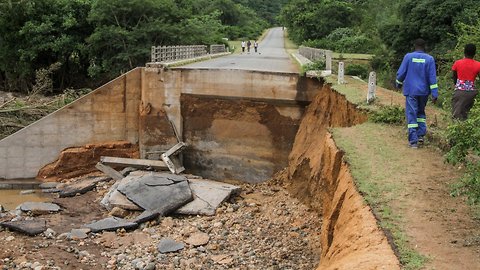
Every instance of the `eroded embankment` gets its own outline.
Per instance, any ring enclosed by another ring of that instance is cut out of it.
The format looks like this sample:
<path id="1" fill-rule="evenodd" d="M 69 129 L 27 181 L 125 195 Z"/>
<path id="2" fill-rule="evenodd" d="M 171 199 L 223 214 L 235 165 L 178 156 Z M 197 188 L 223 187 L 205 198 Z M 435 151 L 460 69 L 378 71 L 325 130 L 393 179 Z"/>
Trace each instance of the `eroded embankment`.
<path id="1" fill-rule="evenodd" d="M 368 117 L 358 110 L 342 96 L 326 84 L 308 108 L 299 128 L 289 159 L 289 164 L 282 176 L 284 182 L 292 194 L 317 211 L 322 214 L 323 220 L 321 232 L 321 242 L 322 250 L 319 269 L 399 269 L 399 263 L 383 232 L 378 226 L 369 206 L 365 204 L 355 185 L 347 163 L 343 159 L 343 154 L 336 146 L 334 140 L 326 128 L 331 127 L 351 126 L 365 121 Z"/>

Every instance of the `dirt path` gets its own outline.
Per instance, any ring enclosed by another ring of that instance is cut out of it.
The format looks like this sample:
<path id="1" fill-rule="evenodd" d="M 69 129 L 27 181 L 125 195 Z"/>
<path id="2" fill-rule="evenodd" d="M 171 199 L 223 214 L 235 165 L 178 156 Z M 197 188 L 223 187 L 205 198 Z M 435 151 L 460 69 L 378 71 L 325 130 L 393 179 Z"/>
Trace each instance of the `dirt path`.
<path id="1" fill-rule="evenodd" d="M 392 222 L 401 227 L 406 234 L 409 245 L 428 258 L 425 269 L 480 269 L 480 222 L 473 219 L 469 208 L 463 198 L 454 197 L 450 196 L 451 184 L 455 183 L 462 174 L 459 170 L 445 163 L 442 155 L 436 148 L 427 146 L 416 150 L 407 147 L 405 130 L 400 127 L 367 123 L 355 127 L 338 129 L 334 129 L 334 138 L 339 147 L 345 150 L 347 158 L 351 166 L 352 173 L 359 182 L 360 189 L 366 190 L 371 193 L 376 193 L 380 200 L 375 202 L 373 207 L 378 212 L 384 211 L 380 216 L 387 216 L 382 220 L 383 224 Z M 381 206 L 386 204 L 387 208 Z"/>

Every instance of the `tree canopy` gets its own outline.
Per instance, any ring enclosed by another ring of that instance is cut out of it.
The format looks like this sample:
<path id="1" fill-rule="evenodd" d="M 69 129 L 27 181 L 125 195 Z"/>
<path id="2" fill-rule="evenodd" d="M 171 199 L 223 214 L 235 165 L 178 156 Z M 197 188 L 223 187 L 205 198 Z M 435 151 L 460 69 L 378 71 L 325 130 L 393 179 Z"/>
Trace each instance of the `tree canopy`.
<path id="1" fill-rule="evenodd" d="M 212 44 L 223 42 L 222 38 L 236 39 L 241 38 L 257 38 L 268 25 L 266 18 L 273 18 L 280 9 L 279 3 L 286 0 L 270 1 L 199 0 L 13 0 L 0 0 L 0 90 L 19 91 L 26 92 L 31 91 L 35 83 L 35 74 L 40 70 L 48 70 L 52 77 L 55 89 L 90 86 L 107 81 L 121 72 L 144 64 L 148 61 L 151 46 L 168 45 Z"/>

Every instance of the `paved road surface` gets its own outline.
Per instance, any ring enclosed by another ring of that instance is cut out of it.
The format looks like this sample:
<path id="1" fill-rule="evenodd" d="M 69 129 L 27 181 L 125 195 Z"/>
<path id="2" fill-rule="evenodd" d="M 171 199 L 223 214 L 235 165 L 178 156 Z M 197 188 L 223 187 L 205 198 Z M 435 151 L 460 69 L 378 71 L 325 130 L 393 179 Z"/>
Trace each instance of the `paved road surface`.
<path id="1" fill-rule="evenodd" d="M 210 60 L 204 61 L 182 66 L 182 68 L 203 68 L 226 69 L 258 70 L 262 71 L 285 72 L 290 72 L 294 73 L 298 72 L 298 68 L 291 60 L 284 47 L 284 33 L 281 27 L 271 29 L 263 40 L 259 44 L 258 53 L 254 52 L 253 43 L 250 53 L 235 54 Z"/>

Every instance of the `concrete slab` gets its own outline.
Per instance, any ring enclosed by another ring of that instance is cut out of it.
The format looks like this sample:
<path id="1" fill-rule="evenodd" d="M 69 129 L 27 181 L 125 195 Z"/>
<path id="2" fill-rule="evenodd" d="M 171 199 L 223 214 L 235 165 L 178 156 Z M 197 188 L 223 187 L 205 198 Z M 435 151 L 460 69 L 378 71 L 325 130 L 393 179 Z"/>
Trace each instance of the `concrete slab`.
<path id="1" fill-rule="evenodd" d="M 158 251 L 161 253 L 166 253 L 175 252 L 180 250 L 184 248 L 184 244 L 180 242 L 176 242 L 176 241 L 170 238 L 162 238 L 157 246 Z"/>
<path id="2" fill-rule="evenodd" d="M 100 162 L 98 162 L 95 167 L 99 170 L 101 171 L 112 178 L 113 179 L 117 180 L 121 180 L 124 176 L 124 175 L 112 168 Z"/>
<path id="3" fill-rule="evenodd" d="M 23 221 L 18 221 L 6 222 L 0 223 L 0 225 L 4 227 L 30 236 L 34 236 L 39 234 L 47 230 L 46 221 L 44 220 L 21 220 Z"/>
<path id="4" fill-rule="evenodd" d="M 159 215 L 159 213 L 154 211 L 145 211 L 142 213 L 137 217 L 133 220 L 132 221 L 138 224 L 142 224 L 143 223 L 154 219 L 158 217 Z"/>
<path id="5" fill-rule="evenodd" d="M 101 203 L 106 209 L 111 210 L 115 207 L 119 207 L 126 210 L 133 210 L 137 211 L 144 210 L 134 203 L 129 200 L 126 196 L 118 192 L 117 188 L 123 183 L 127 183 L 136 179 L 139 177 L 134 171 L 130 175 L 124 178 L 120 181 L 115 182 L 110 188 L 108 192 L 105 195 L 101 202 Z M 141 176 L 145 174 L 140 174 Z"/>
<path id="6" fill-rule="evenodd" d="M 56 204 L 52 203 L 32 202 L 25 202 L 20 205 L 17 208 L 24 212 L 31 212 L 39 214 L 44 213 L 56 212 L 60 211 L 60 207 Z"/>
<path id="7" fill-rule="evenodd" d="M 56 188 L 59 184 L 58 182 L 46 182 L 39 185 L 40 190 L 41 189 L 52 189 Z"/>
<path id="8" fill-rule="evenodd" d="M 198 179 L 189 179 L 190 188 L 191 188 L 194 195 L 194 200 L 178 209 L 174 212 L 178 214 L 197 215 L 215 215 L 216 210 L 220 205 L 222 203 L 234 194 L 238 194 L 241 190 L 240 187 L 220 182 L 208 180 Z"/>
<path id="9" fill-rule="evenodd" d="M 120 184 L 117 190 L 128 197 L 127 198 L 146 210 L 158 213 L 160 215 L 165 215 L 189 202 L 193 199 L 191 190 L 188 184 L 187 178 L 171 174 L 151 174 L 140 177 L 136 180 L 124 184 Z M 174 183 L 167 185 L 162 185 L 166 182 L 171 181 Z"/>
<path id="10" fill-rule="evenodd" d="M 59 188 L 60 190 L 59 195 L 61 198 L 64 197 L 72 197 L 76 195 L 77 194 L 83 194 L 94 189 L 95 188 L 97 183 L 104 181 L 110 180 L 112 178 L 108 177 L 93 177 L 95 178 L 87 177 L 89 178 L 82 179 L 70 184 L 63 185 Z"/>
<path id="11" fill-rule="evenodd" d="M 86 224 L 84 227 L 91 229 L 92 232 L 109 231 L 115 231 L 122 228 L 126 229 L 126 230 L 130 229 L 134 229 L 139 225 L 136 223 L 125 220 L 121 218 L 113 217 L 109 217 L 89 224 Z"/>

